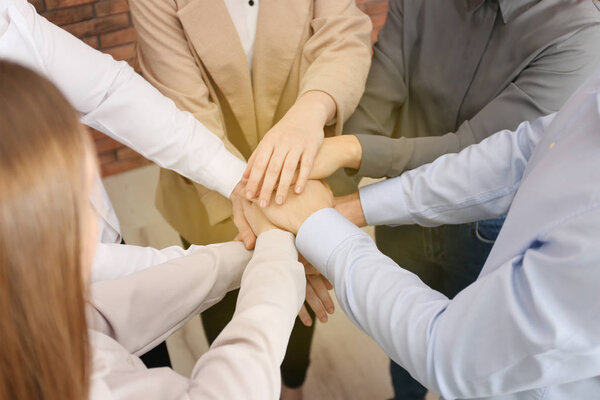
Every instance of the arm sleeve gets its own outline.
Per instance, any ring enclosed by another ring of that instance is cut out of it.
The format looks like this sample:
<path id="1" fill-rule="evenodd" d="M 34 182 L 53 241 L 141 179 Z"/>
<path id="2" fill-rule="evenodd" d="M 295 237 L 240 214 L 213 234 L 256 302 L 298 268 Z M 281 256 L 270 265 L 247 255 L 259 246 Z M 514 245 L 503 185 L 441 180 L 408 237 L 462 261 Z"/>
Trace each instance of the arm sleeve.
<path id="1" fill-rule="evenodd" d="M 241 287 L 234 316 L 209 349 L 198 361 L 189 380 L 166 368 L 141 370 L 124 376 L 119 370 L 103 380 L 115 400 L 126 400 L 132 398 L 142 398 L 150 400 L 243 399 L 278 399 L 280 391 L 280 368 L 295 319 L 304 299 L 305 281 L 303 266 L 297 261 L 297 252 L 294 246 L 293 235 L 279 230 L 271 230 L 259 236 L 254 253 L 241 278 Z M 200 311 L 213 303 L 212 296 L 222 297 L 232 279 L 228 272 L 219 272 L 218 276 L 208 270 L 218 263 L 220 269 L 231 270 L 223 259 L 196 259 L 194 263 L 186 265 L 176 260 L 179 266 L 169 264 L 149 269 L 129 278 L 132 284 L 137 282 L 136 286 L 115 288 L 111 291 L 105 289 L 111 284 L 106 282 L 103 297 L 110 297 L 110 292 L 121 293 L 126 289 L 140 300 L 135 302 L 141 312 L 156 319 L 158 314 L 165 320 L 160 324 L 165 327 L 178 320 L 177 315 L 187 315 Z M 245 256 L 250 254 L 243 249 L 243 245 L 235 244 L 235 249 L 230 245 L 215 249 L 209 249 L 212 255 L 233 261 L 235 250 L 242 250 Z M 128 340 L 141 341 L 136 331 L 122 332 L 134 337 L 115 336 L 127 349 L 135 349 Z M 238 265 L 241 259 L 237 259 L 233 269 L 233 277 L 239 281 L 242 269 Z M 134 276 L 153 272 L 157 273 L 153 282 L 146 276 L 143 280 Z M 161 287 L 161 296 L 155 296 L 155 287 Z M 197 269 L 193 277 L 188 273 L 187 268 Z M 188 260 L 199 256 L 198 252 L 181 260 Z M 124 322 L 136 315 L 123 315 Z M 140 333 L 146 341 L 148 336 L 142 329 Z M 195 308 L 187 306 L 196 302 Z M 167 335 L 161 335 L 159 339 L 164 339 Z M 118 299 L 111 304 L 117 304 Z"/>
<path id="2" fill-rule="evenodd" d="M 597 249 L 597 226 L 600 221 L 600 211 L 595 209 L 574 215 L 540 234 L 540 245 L 532 247 L 486 274 L 451 300 L 422 283 L 417 276 L 401 268 L 390 259 L 379 252 L 371 238 L 329 208 L 316 213 L 307 220 L 298 234 L 297 243 L 300 252 L 333 283 L 341 306 L 353 322 L 376 340 L 390 357 L 405 368 L 424 385 L 447 399 L 489 397 L 580 380 L 599 375 L 600 369 L 597 359 L 600 352 L 597 288 L 599 253 Z"/>
<path id="3" fill-rule="evenodd" d="M 360 11 L 357 7 L 354 0 L 331 1 L 327 0 L 314 0 L 314 14 L 311 23 L 313 34 L 303 47 L 303 58 L 311 64 L 303 76 L 300 85 L 299 96 L 311 90 L 318 90 L 329 94 L 334 100 L 337 106 L 335 133 L 340 134 L 344 123 L 355 109 L 363 91 L 370 64 L 370 37 L 372 26 L 369 17 Z"/>
<path id="4" fill-rule="evenodd" d="M 171 169 L 228 197 L 241 178 L 245 164 L 226 150 L 222 141 L 189 113 L 178 110 L 174 103 L 165 97 L 137 74 L 124 62 L 116 62 L 111 56 L 98 52 L 37 14 L 32 6 L 23 1 L 18 1 L 18 9 L 29 30 L 41 59 L 45 75 L 53 81 L 82 116 L 83 123 L 103 132 L 165 168 Z"/>
<path id="5" fill-rule="evenodd" d="M 600 25 L 588 25 L 544 50 L 497 96 L 470 119 L 463 122 L 456 131 L 444 135 L 414 138 L 390 138 L 389 127 L 380 132 L 370 129 L 366 132 L 359 130 L 347 132 L 356 133 L 363 149 L 363 158 L 358 175 L 376 178 L 397 176 L 406 171 L 431 162 L 443 154 L 458 152 L 472 144 L 478 143 L 496 132 L 505 129 L 513 129 L 522 121 L 532 121 L 541 116 L 557 112 L 572 94 L 597 67 L 600 60 L 600 47 L 596 44 L 600 33 Z M 378 90 L 377 96 L 389 95 L 385 90 Z"/>
<path id="6" fill-rule="evenodd" d="M 344 127 L 344 133 L 378 135 L 388 138 L 392 136 L 396 123 L 396 119 L 399 114 L 399 110 L 405 102 L 407 97 L 407 89 L 405 81 L 403 49 L 402 50 L 403 34 L 403 13 L 401 1 L 393 0 L 389 2 L 386 22 L 378 34 L 378 40 L 373 49 L 372 65 L 368 75 L 365 90 L 353 116 L 349 118 Z M 363 157 L 371 157 L 363 151 Z"/>
<path id="7" fill-rule="evenodd" d="M 432 163 L 407 172 L 398 177 L 361 188 L 360 193 L 361 204 L 368 225 L 390 225 L 417 224 L 425 226 L 466 223 L 500 216 L 506 213 L 519 186 L 532 152 L 554 118 L 555 113 L 532 122 L 523 122 L 515 132 L 501 131 L 478 144 L 471 146 L 457 154 L 446 154 Z"/>
<path id="8" fill-rule="evenodd" d="M 179 246 L 173 246 L 158 250 L 156 248 L 131 245 L 126 245 L 111 243 L 98 243 L 92 268 L 92 282 L 96 282 L 121 278 L 150 267 L 165 263 L 174 259 L 186 256 L 206 246 L 191 245 L 187 250 Z M 218 244 L 209 246 L 220 246 L 223 244 Z"/>
<path id="9" fill-rule="evenodd" d="M 200 247 L 190 255 L 186 257 L 172 259 L 166 263 L 148 268 L 134 274 L 118 279 L 93 283 L 91 293 L 91 325 L 94 329 L 112 337 L 132 353 L 143 354 L 165 339 L 191 318 L 216 303 L 230 290 L 239 286 L 241 275 L 251 256 L 250 252 L 246 251 L 241 243 L 232 242 L 219 247 L 208 246 Z"/>

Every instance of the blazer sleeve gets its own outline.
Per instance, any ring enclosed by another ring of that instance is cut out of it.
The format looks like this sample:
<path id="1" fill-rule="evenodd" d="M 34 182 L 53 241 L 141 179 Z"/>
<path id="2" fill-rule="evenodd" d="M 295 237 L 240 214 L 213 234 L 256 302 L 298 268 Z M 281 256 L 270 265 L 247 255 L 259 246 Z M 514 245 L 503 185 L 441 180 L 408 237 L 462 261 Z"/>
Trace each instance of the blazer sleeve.
<path id="1" fill-rule="evenodd" d="M 162 264 L 119 279 L 94 283 L 91 288 L 91 297 L 88 318 L 93 329 L 112 337 L 130 352 L 138 355 L 143 354 L 157 344 L 164 340 L 191 318 L 219 301 L 228 291 L 238 287 L 244 269 L 251 257 L 251 253 L 244 249 L 243 243 L 232 242 L 221 246 L 208 246 L 200 247 L 187 257 L 176 258 Z"/>
<path id="2" fill-rule="evenodd" d="M 259 236 L 254 254 L 243 274 L 235 313 L 231 321 L 220 334 L 207 353 L 198 360 L 189 380 L 167 368 L 135 370 L 124 374 L 119 368 L 104 374 L 102 382 L 114 400 L 144 399 L 149 400 L 245 399 L 278 399 L 280 391 L 280 368 L 295 319 L 304 299 L 305 287 L 304 269 L 298 261 L 292 234 L 278 230 L 271 230 Z M 180 325 L 177 321 L 202 310 L 215 298 L 223 296 L 228 285 L 242 274 L 234 254 L 240 251 L 247 257 L 248 253 L 239 244 L 210 249 L 210 257 L 198 253 L 176 262 L 149 269 L 131 278 L 128 287 L 119 287 L 111 291 L 106 289 L 110 283 L 105 284 L 102 297 L 116 307 L 123 300 L 112 301 L 110 297 L 128 290 L 132 292 L 127 298 L 137 297 L 135 308 L 121 305 L 117 308 L 121 324 L 137 324 L 135 328 L 112 336 L 133 352 L 141 340 L 135 335 L 144 335 L 147 342 L 150 338 L 139 324 L 127 320 L 136 317 L 135 312 L 146 314 L 148 319 L 158 319 L 162 329 L 172 331 L 170 325 Z M 225 268 L 226 273 L 214 271 L 217 259 L 220 269 Z M 160 284 L 161 296 L 156 296 L 155 288 Z M 154 343 L 167 337 L 163 334 Z M 95 289 L 95 299 L 100 294 Z M 234 265 L 228 265 L 235 257 Z"/>
<path id="3" fill-rule="evenodd" d="M 600 48 L 597 44 L 600 33 L 600 24 L 591 24 L 543 50 L 507 87 L 470 119 L 463 122 L 455 132 L 450 132 L 442 136 L 436 136 L 413 138 L 391 138 L 388 111 L 395 113 L 395 109 L 382 109 L 371 107 L 367 117 L 357 115 L 357 119 L 373 119 L 381 118 L 381 131 L 377 132 L 375 122 L 362 126 L 352 125 L 357 128 L 351 133 L 356 133 L 363 149 L 363 159 L 357 175 L 376 178 L 398 176 L 403 172 L 431 162 L 446 153 L 455 153 L 473 144 L 478 143 L 493 134 L 504 129 L 513 129 L 524 121 L 533 121 L 539 117 L 558 111 L 571 95 L 597 67 L 600 61 Z M 388 95 L 379 84 L 376 96 L 381 98 Z M 368 81 L 367 92 L 373 89 Z M 364 103 L 369 105 L 370 99 L 365 98 Z"/>
<path id="4" fill-rule="evenodd" d="M 335 133 L 340 134 L 344 123 L 355 109 L 362 94 L 370 65 L 371 52 L 370 45 L 370 37 L 372 26 L 369 17 L 358 9 L 354 0 L 314 0 L 314 14 L 311 23 L 313 34 L 303 47 L 303 57 L 311 64 L 301 80 L 299 96 L 311 90 L 317 90 L 325 92 L 333 98 L 337 107 Z"/>
<path id="5" fill-rule="evenodd" d="M 190 112 L 224 142 L 227 149 L 243 161 L 243 156 L 239 151 L 226 137 L 218 105 L 210 99 L 208 90 L 198 65 L 186 38 L 185 33 L 177 16 L 177 7 L 174 0 L 129 0 L 132 19 L 138 35 L 138 60 L 143 76 L 162 93 L 174 101 L 179 108 Z"/>

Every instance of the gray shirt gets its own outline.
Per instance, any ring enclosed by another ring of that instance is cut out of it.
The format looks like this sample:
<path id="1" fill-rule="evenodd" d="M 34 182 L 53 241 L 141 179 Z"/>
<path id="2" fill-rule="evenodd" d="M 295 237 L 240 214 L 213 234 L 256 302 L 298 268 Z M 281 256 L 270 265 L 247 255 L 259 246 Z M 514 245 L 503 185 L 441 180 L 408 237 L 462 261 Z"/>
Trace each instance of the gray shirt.
<path id="1" fill-rule="evenodd" d="M 600 63 L 600 13 L 590 0 L 442 0 L 435 1 L 407 0 L 390 0 L 387 20 L 379 35 L 365 92 L 355 113 L 345 125 L 344 132 L 358 135 L 363 149 L 363 157 L 359 175 L 372 177 L 397 176 L 404 171 L 432 161 L 443 154 L 458 151 L 503 129 L 514 129 L 520 123 L 557 111 L 574 91 Z"/>

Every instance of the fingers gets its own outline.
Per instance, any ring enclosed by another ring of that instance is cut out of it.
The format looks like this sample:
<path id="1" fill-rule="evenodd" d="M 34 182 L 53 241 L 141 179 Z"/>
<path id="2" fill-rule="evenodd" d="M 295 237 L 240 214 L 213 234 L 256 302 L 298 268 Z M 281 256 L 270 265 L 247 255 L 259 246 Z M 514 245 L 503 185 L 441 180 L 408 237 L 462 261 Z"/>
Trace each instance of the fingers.
<path id="1" fill-rule="evenodd" d="M 271 157 L 264 179 L 260 193 L 259 200 L 260 207 L 264 208 L 270 203 L 271 195 L 276 184 L 279 178 L 280 173 L 282 169 L 284 161 L 286 160 L 287 151 L 282 152 L 282 151 L 275 150 Z"/>
<path id="2" fill-rule="evenodd" d="M 311 148 L 307 148 L 303 154 L 301 162 L 300 170 L 296 184 L 295 191 L 298 194 L 302 193 L 310 174 L 317 151 L 317 149 Z"/>
<path id="3" fill-rule="evenodd" d="M 326 284 L 325 283 L 326 279 L 321 275 L 311 275 L 307 276 L 307 280 L 310 284 L 315 292 L 321 303 L 329 314 L 333 314 L 335 310 L 335 307 Z"/>
<path id="4" fill-rule="evenodd" d="M 238 230 L 238 233 L 235 240 L 238 240 L 243 242 L 246 249 L 251 250 L 254 248 L 256 241 L 256 236 L 250 225 L 245 217 L 243 207 L 243 203 L 239 201 L 233 201 L 233 221 L 235 225 Z"/>
<path id="5" fill-rule="evenodd" d="M 294 179 L 298 163 L 300 159 L 300 152 L 290 152 L 287 156 L 280 176 L 279 185 L 276 194 L 276 203 L 280 205 L 286 201 L 290 186 Z"/>
<path id="6" fill-rule="evenodd" d="M 307 279 L 306 294 L 306 302 L 314 312 L 316 317 L 323 323 L 326 323 L 328 320 L 327 312 L 319 297 L 312 286 L 312 282 L 311 284 Z"/>
<path id="7" fill-rule="evenodd" d="M 246 197 L 250 199 L 254 198 L 262 181 L 272 155 L 274 149 L 272 145 L 263 141 L 259 146 L 251 157 L 252 161 L 252 164 L 248 163 L 248 168 L 251 168 L 246 187 Z"/>
<path id="8" fill-rule="evenodd" d="M 313 322 L 313 321 L 305 305 L 306 304 L 303 304 L 299 313 L 298 316 L 303 324 L 308 327 L 312 326 Z"/>

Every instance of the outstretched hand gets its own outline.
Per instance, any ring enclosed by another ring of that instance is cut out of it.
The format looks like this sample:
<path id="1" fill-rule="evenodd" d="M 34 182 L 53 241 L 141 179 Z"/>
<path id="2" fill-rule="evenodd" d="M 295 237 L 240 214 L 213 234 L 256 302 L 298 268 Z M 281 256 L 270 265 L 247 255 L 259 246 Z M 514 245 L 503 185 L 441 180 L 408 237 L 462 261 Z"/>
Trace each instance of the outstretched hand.
<path id="1" fill-rule="evenodd" d="M 269 130 L 259 144 L 249 159 L 244 176 L 248 181 L 245 194 L 248 199 L 255 199 L 258 195 L 258 202 L 261 207 L 266 207 L 272 200 L 272 194 L 276 187 L 275 203 L 282 204 L 286 201 L 290 186 L 295 181 L 295 193 L 301 193 L 304 189 L 315 159 L 324 138 L 324 125 L 335 116 L 336 106 L 335 101 L 326 93 L 319 91 L 309 91 L 301 96 L 280 121 Z M 299 167 L 299 173 L 296 181 L 294 176 Z"/>
<path id="2" fill-rule="evenodd" d="M 283 229 L 296 234 L 304 221 L 314 213 L 322 209 L 333 207 L 334 203 L 333 194 L 329 186 L 322 182 L 314 180 L 309 180 L 306 185 L 304 192 L 301 194 L 289 193 L 287 201 L 283 205 L 273 204 L 263 209 L 264 213 L 271 222 Z"/>

